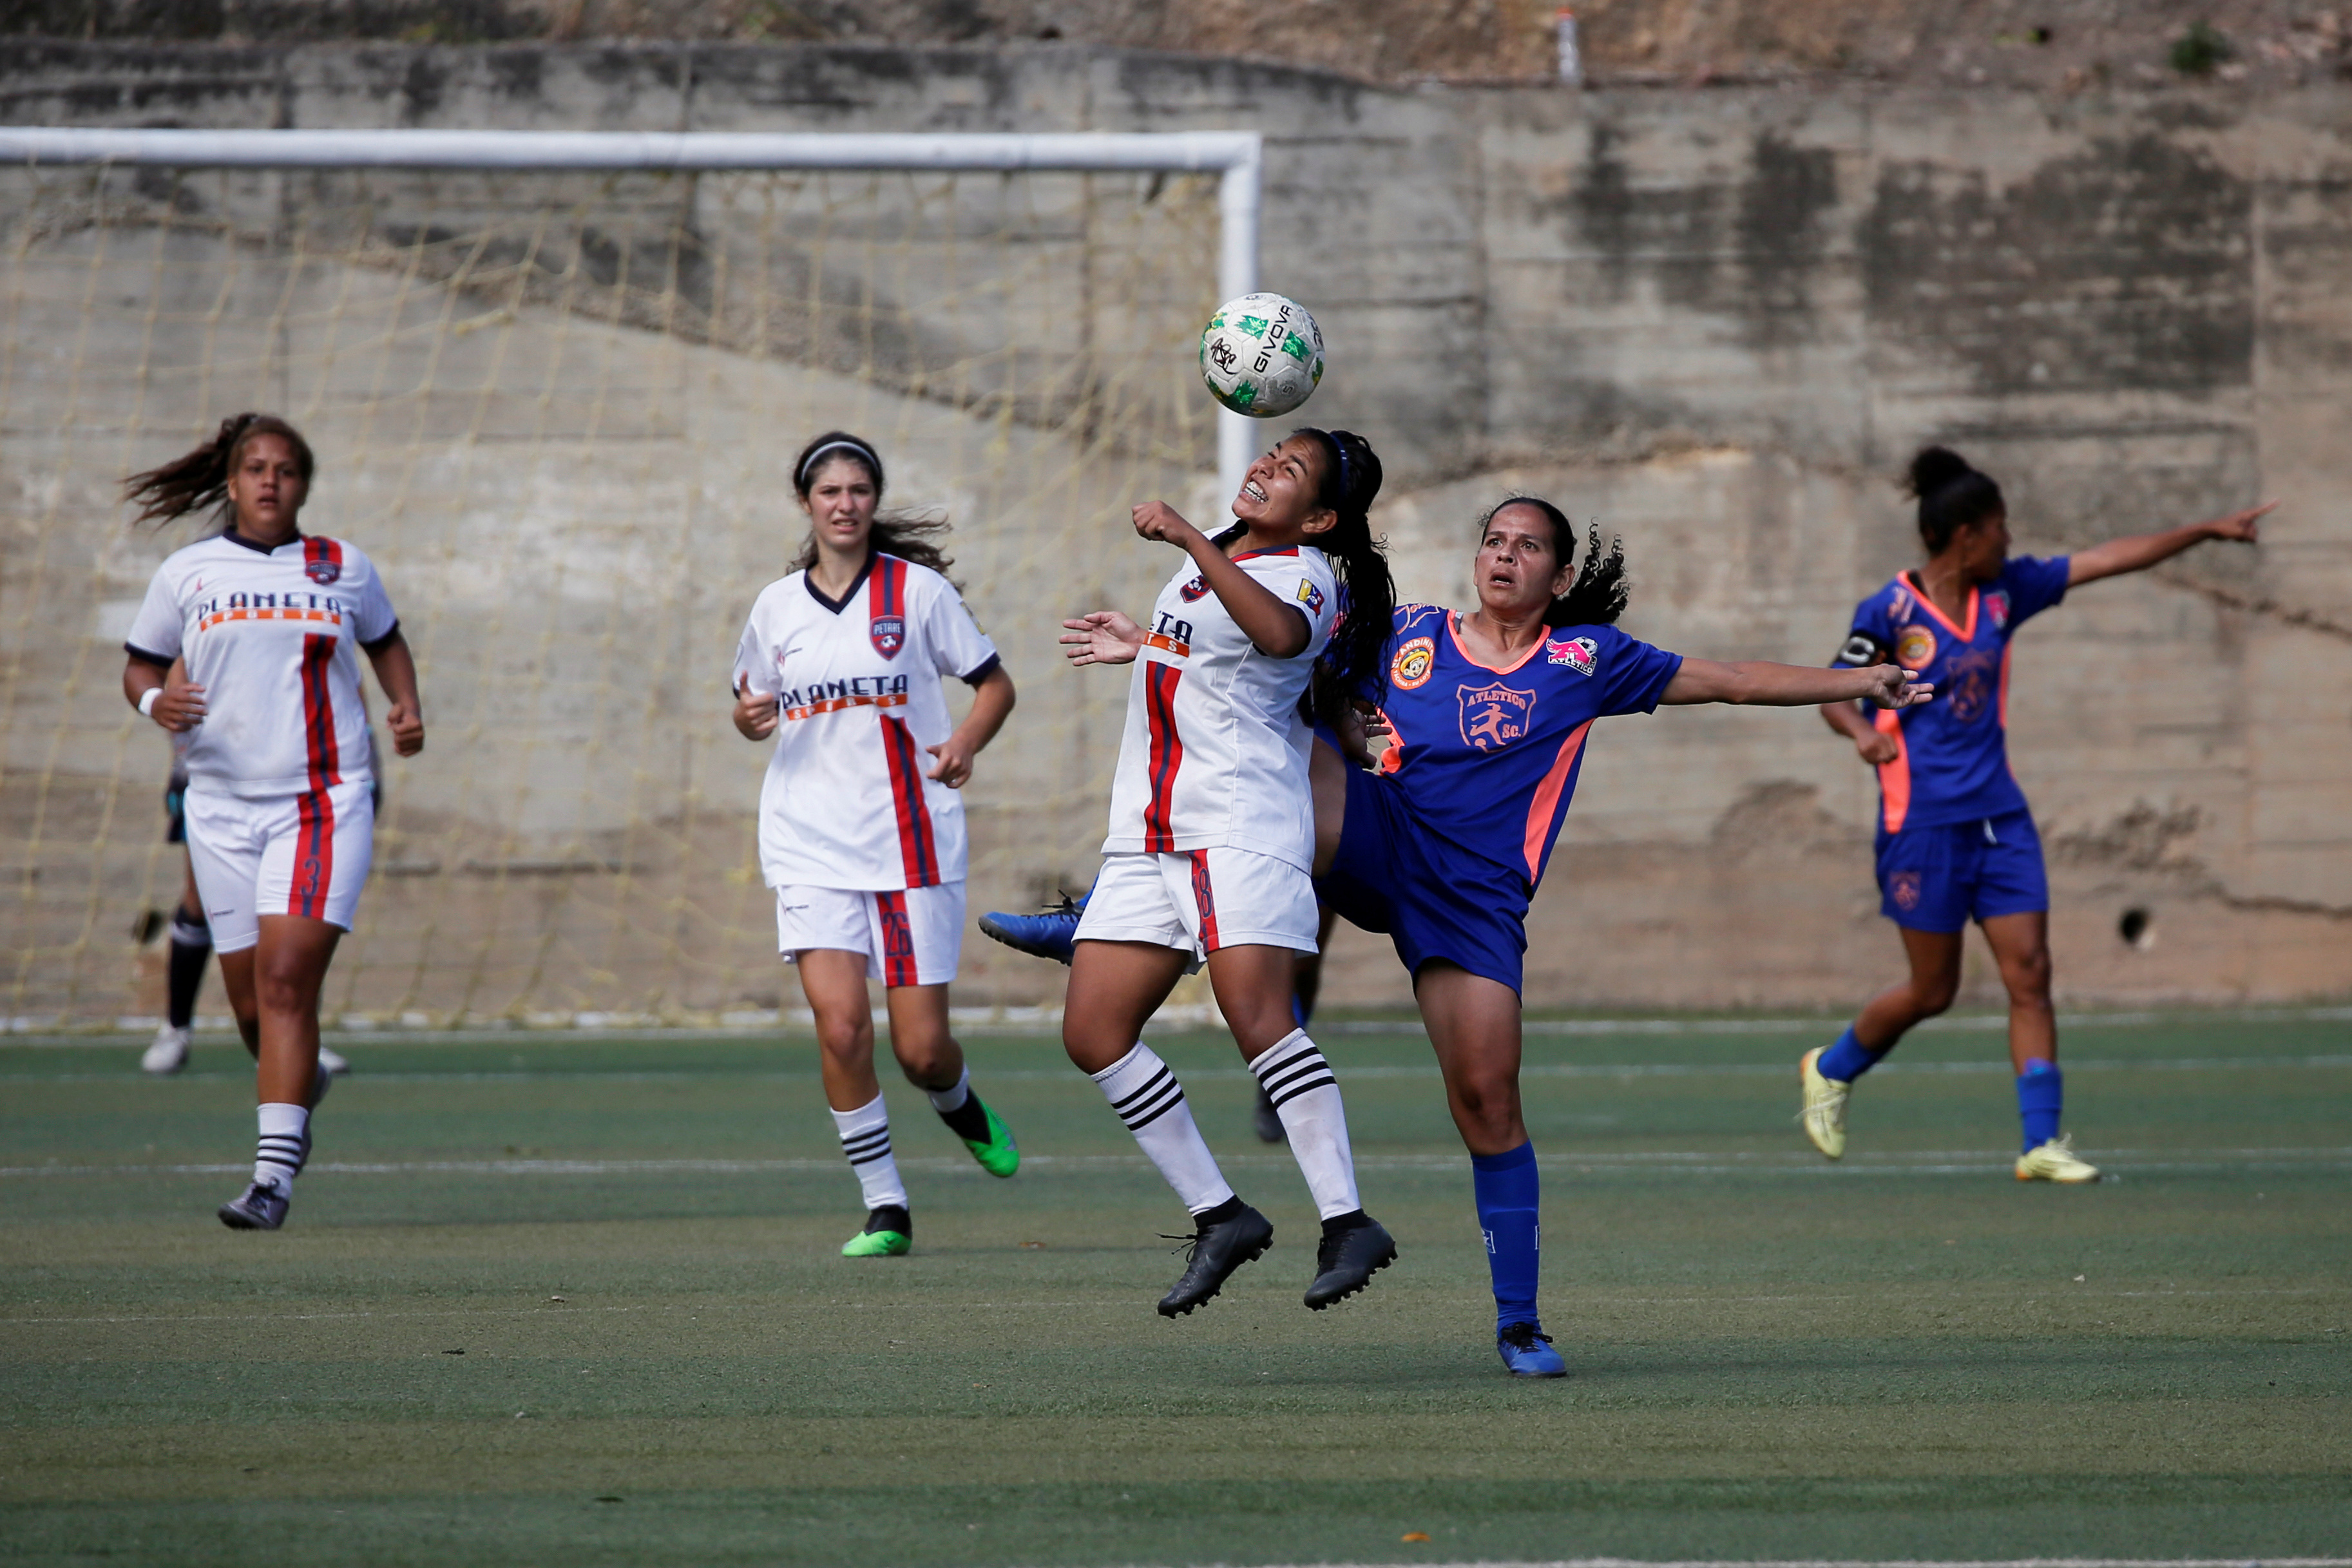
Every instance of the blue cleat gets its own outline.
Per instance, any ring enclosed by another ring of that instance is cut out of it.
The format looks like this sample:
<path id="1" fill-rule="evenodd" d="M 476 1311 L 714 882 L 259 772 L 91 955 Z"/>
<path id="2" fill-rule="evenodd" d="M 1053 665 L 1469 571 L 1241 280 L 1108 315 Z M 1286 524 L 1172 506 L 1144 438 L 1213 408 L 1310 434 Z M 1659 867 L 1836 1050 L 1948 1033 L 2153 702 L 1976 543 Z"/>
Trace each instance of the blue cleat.
<path id="1" fill-rule="evenodd" d="M 1076 932 L 1087 899 L 1072 900 L 1066 894 L 1058 907 L 1033 916 L 993 911 L 981 915 L 976 924 L 989 937 L 1021 952 L 1053 960 L 1066 965 L 1072 963 Z"/>
<path id="2" fill-rule="evenodd" d="M 1522 1322 L 1507 1325 L 1497 1331 L 1497 1351 L 1508 1373 L 1515 1377 L 1540 1378 L 1565 1377 L 1568 1372 L 1564 1360 L 1537 1323 Z"/>

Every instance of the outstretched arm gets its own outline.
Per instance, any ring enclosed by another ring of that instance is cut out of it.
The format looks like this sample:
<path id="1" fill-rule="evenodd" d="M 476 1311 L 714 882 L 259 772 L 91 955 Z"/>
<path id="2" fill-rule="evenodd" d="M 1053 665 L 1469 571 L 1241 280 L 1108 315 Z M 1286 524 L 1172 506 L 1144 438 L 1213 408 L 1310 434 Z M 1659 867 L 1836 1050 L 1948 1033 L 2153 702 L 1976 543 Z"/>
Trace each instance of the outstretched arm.
<path id="1" fill-rule="evenodd" d="M 2068 587 L 2077 586 L 2098 579 L 2146 570 L 2210 539 L 2252 543 L 2258 541 L 2258 520 L 2279 504 L 2274 500 L 2252 509 L 2166 531 L 2113 539 L 2069 556 Z"/>
<path id="2" fill-rule="evenodd" d="M 1660 699 L 1662 705 L 1685 705 L 1712 702 L 1771 706 L 1810 706 L 1868 701 L 1880 708 L 1901 709 L 1925 702 L 1933 696 L 1933 687 L 1917 684 L 1909 672 L 1892 663 L 1860 668 L 1800 667 L 1767 661 L 1720 662 L 1686 658 Z"/>
<path id="3" fill-rule="evenodd" d="M 1129 663 L 1137 658 L 1143 645 L 1144 632 L 1133 620 L 1118 611 L 1097 611 L 1064 622 L 1065 632 L 1058 639 L 1069 662 L 1076 666 Z"/>

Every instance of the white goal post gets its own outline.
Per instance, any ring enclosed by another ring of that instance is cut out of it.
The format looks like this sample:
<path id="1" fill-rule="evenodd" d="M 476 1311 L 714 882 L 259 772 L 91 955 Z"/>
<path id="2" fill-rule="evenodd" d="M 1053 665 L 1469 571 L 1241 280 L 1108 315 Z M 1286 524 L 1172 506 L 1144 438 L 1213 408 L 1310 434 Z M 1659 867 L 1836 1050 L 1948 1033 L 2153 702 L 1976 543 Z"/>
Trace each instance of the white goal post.
<path id="1" fill-rule="evenodd" d="M 846 171 L 1216 173 L 1220 178 L 1219 299 L 1230 300 L 1257 288 L 1264 137 L 1257 132 L 1008 133 L 545 132 L 407 130 L 142 130 L 0 127 L 0 163 L 21 165 L 105 164 L 264 168 L 396 168 L 527 172 L 674 172 Z M 1218 415 L 1218 479 L 1222 497 L 1236 492 L 1259 439 L 1255 420 L 1221 408 Z"/>

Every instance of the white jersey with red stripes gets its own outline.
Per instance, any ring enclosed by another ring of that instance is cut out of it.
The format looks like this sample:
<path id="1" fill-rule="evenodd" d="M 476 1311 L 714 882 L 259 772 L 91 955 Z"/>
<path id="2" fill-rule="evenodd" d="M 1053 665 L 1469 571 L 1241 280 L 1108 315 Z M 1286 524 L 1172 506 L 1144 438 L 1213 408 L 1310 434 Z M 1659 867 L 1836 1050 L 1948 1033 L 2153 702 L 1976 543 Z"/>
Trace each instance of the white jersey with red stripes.
<path id="1" fill-rule="evenodd" d="M 888 891 L 960 881 L 966 877 L 967 844 L 961 794 L 926 775 L 936 763 L 927 748 L 944 742 L 954 731 L 941 681 L 948 675 L 976 685 L 998 664 L 998 654 L 947 578 L 924 566 L 877 552 L 841 600 L 827 599 L 805 571 L 768 585 L 754 604 L 739 646 L 732 685 L 779 699 L 775 748 L 761 791 L 760 850 L 767 884 Z"/>
<path id="2" fill-rule="evenodd" d="M 1303 652 L 1285 659 L 1259 651 L 1189 561 L 1160 592 L 1134 670 L 1104 853 L 1167 853 L 1229 847 L 1270 856 L 1305 870 L 1312 865 L 1313 819 L 1308 786 L 1310 726 L 1298 709 L 1314 666 L 1337 623 L 1339 589 L 1327 556 L 1313 546 L 1297 546 L 1240 553 L 1233 559 L 1260 584 L 1306 616 L 1311 636 Z"/>
<path id="3" fill-rule="evenodd" d="M 184 753 L 191 791 L 258 799 L 315 792 L 373 779 L 372 742 L 361 695 L 358 649 L 383 647 L 397 629 L 397 618 L 372 561 L 355 546 L 329 538 L 299 534 L 272 551 L 230 531 L 175 552 L 160 565 L 127 637 L 126 651 L 162 668 L 184 658 L 189 681 L 204 689 L 205 713 Z"/>

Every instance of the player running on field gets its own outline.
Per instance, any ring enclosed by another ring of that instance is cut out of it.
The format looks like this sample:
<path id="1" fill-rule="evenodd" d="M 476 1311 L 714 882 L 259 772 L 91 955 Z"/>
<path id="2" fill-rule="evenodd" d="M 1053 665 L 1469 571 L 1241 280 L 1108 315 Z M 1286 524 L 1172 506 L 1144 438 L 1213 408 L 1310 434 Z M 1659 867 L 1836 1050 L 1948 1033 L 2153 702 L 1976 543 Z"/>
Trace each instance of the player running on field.
<path id="1" fill-rule="evenodd" d="M 766 882 L 776 890 L 779 951 L 798 968 L 819 1037 L 823 1083 L 845 1153 L 861 1184 L 867 1219 L 841 1250 L 845 1257 L 898 1257 L 912 1247 L 910 1204 L 893 1156 L 886 1106 L 876 1073 L 868 979 L 884 984 L 892 1048 L 905 1074 L 992 1175 L 1013 1176 L 1020 1154 L 1006 1124 L 972 1091 L 962 1049 L 949 1030 L 949 984 L 957 973 L 964 914 L 967 844 L 961 789 L 1015 703 L 1013 683 L 944 571 L 951 563 L 934 542 L 946 523 L 877 514 L 886 484 L 883 462 L 871 444 L 841 431 L 814 438 L 795 460 L 792 481 L 812 531 L 792 574 L 764 589 L 753 605 L 736 656 L 734 725 L 750 741 L 776 740 L 761 793 L 760 852 Z M 963 722 L 950 721 L 941 677 L 959 678 L 976 692 Z"/>
<path id="2" fill-rule="evenodd" d="M 1948 1009 L 1958 986 L 1964 927 L 1974 919 L 1992 951 L 2010 999 L 2010 1049 L 2023 1132 L 2016 1179 L 2088 1183 L 2099 1177 L 2060 1131 L 2063 1090 L 2050 990 L 2046 879 L 2038 831 L 2005 754 L 2011 641 L 2024 621 L 2061 602 L 2071 586 L 2151 567 L 2208 540 L 2256 541 L 2258 519 L 2276 502 L 2165 531 L 2116 539 L 2065 557 L 2011 559 L 2005 502 L 1997 483 L 1949 450 L 1930 446 L 1913 458 L 1908 481 L 1928 559 L 1860 603 L 1839 666 L 1867 667 L 1891 660 L 1943 693 L 1927 708 L 1867 717 L 1848 705 L 1824 709 L 1824 718 L 1878 772 L 1882 801 L 1876 832 L 1876 868 L 1884 914 L 1899 927 L 1910 970 L 1907 979 L 1874 997 L 1835 1043 L 1801 1058 L 1801 1123 L 1813 1146 L 1832 1160 L 1843 1155 L 1848 1100 L 1854 1082 L 1886 1055 L 1912 1026 Z"/>
<path id="3" fill-rule="evenodd" d="M 1310 731 L 1302 703 L 1316 660 L 1325 655 L 1351 681 L 1370 674 L 1393 593 L 1384 557 L 1370 537 L 1366 512 L 1381 482 L 1380 460 L 1360 436 L 1301 429 L 1253 464 L 1232 508 L 1235 525 L 1210 539 L 1160 501 L 1134 508 L 1135 531 L 1189 556 L 1159 595 L 1148 628 L 1108 610 L 1064 623 L 1067 655 L 1076 665 L 1136 662 L 1100 875 L 1076 927 L 1063 1036 L 1071 1060 L 1090 1074 L 1196 1221 L 1189 1266 L 1158 1306 L 1163 1316 L 1184 1314 L 1216 1295 L 1229 1275 L 1271 1245 L 1272 1225 L 1234 1194 L 1198 1131 L 1176 1078 L 1139 1036 L 1181 976 L 1205 962 L 1216 1000 L 1256 1079 L 1270 1093 L 1323 1223 L 1307 1306 L 1318 1310 L 1360 1289 L 1396 1256 L 1391 1235 L 1364 1213 L 1359 1199 L 1340 1091 L 1318 1048 L 1291 1016 L 1294 954 L 1316 951 L 1317 909 L 1309 878 L 1313 832 L 1307 767 Z"/>
<path id="4" fill-rule="evenodd" d="M 277 1230 L 310 1147 L 310 1114 L 330 1082 L 320 1046 L 318 999 L 340 936 L 350 928 L 373 857 L 374 756 L 359 684 L 357 650 L 364 649 L 390 702 L 385 717 L 401 756 L 421 752 L 425 736 L 413 658 L 373 563 L 354 546 L 298 529 L 315 461 L 299 433 L 275 416 L 248 413 L 225 420 L 212 442 L 125 483 L 144 523 L 216 506 L 229 520 L 226 531 L 171 554 L 157 571 L 126 642 L 125 698 L 165 730 L 188 734 L 185 833 L 194 877 L 232 1009 L 257 1066 L 259 1147 L 249 1187 L 217 1212 L 231 1228 Z"/>

